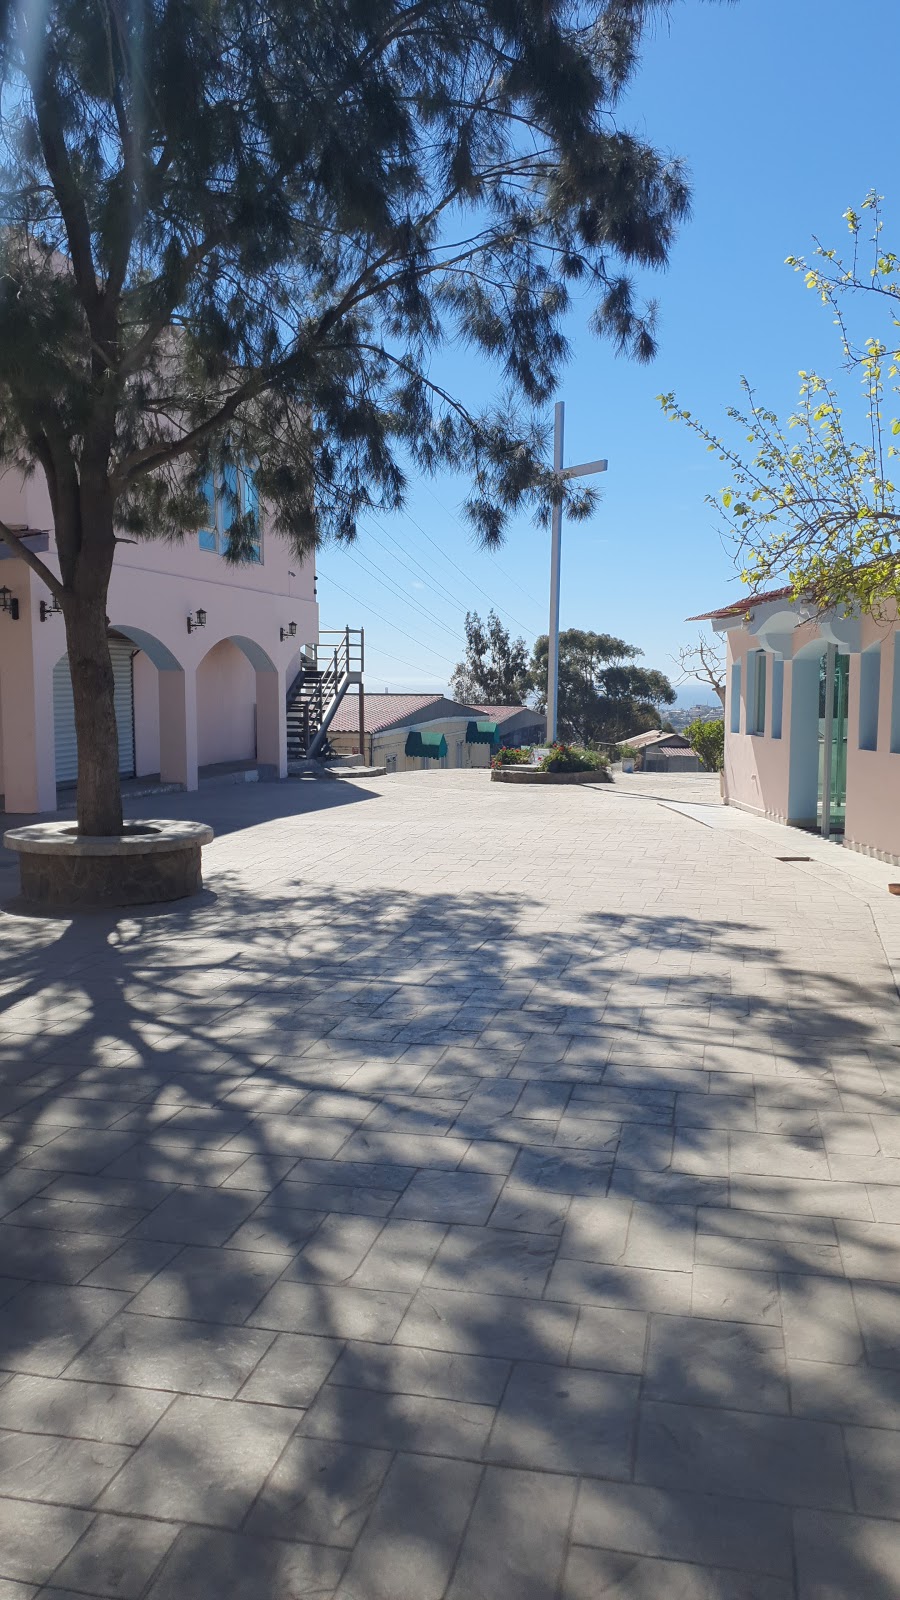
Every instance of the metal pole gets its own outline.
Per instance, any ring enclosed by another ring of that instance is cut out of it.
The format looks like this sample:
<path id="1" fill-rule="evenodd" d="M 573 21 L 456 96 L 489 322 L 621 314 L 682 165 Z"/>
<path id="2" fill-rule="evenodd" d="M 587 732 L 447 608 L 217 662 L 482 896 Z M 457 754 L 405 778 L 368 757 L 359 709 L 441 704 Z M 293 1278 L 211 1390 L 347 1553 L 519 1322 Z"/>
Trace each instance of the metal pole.
<path id="1" fill-rule="evenodd" d="M 547 713 L 548 729 L 548 743 L 554 743 L 557 736 L 559 632 L 561 545 L 562 504 L 560 498 L 554 505 L 552 515 L 548 673 Z M 556 402 L 554 417 L 554 471 L 561 474 L 563 463 L 564 402 Z M 562 483 L 558 486 L 561 494 Z"/>
<path id="2" fill-rule="evenodd" d="M 823 739 L 822 782 L 822 823 L 821 830 L 823 838 L 828 839 L 831 833 L 831 784 L 833 761 L 835 670 L 836 646 L 830 645 L 826 646 L 825 666 L 825 697 Z"/>

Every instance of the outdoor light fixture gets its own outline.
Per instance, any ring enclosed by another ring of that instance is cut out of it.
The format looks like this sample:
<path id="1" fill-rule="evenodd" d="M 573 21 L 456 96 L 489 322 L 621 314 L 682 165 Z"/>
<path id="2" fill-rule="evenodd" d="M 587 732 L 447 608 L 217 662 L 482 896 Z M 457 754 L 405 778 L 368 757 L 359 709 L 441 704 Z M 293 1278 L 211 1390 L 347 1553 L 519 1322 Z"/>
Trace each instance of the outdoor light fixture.
<path id="1" fill-rule="evenodd" d="M 194 615 L 188 615 L 187 620 L 187 630 L 189 634 L 196 630 L 206 626 L 207 618 L 207 612 L 203 609 L 199 607 Z"/>
<path id="2" fill-rule="evenodd" d="M 62 614 L 62 608 L 55 596 L 50 602 L 40 601 L 39 608 L 40 621 L 44 622 L 54 615 Z"/>
<path id="3" fill-rule="evenodd" d="M 287 627 L 280 627 L 280 638 L 282 642 L 288 637 L 295 638 L 297 631 L 297 625 L 296 621 L 289 621 Z"/>
<path id="4" fill-rule="evenodd" d="M 19 600 L 12 593 L 8 587 L 2 586 L 0 589 L 0 610 L 8 614 L 12 620 L 19 620 Z"/>

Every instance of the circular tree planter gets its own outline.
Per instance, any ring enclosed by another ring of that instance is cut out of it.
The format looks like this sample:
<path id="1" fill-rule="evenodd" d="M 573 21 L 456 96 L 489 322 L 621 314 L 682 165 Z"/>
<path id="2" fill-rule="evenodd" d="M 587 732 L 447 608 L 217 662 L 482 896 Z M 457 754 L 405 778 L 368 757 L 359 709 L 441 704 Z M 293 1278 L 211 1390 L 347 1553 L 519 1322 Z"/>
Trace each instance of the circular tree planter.
<path id="1" fill-rule="evenodd" d="M 522 765 L 491 769 L 491 781 L 503 783 L 524 784 L 586 784 L 609 783 L 613 780 L 607 770 L 601 769 L 572 772 L 545 772 Z"/>
<path id="2" fill-rule="evenodd" d="M 213 839 L 213 828 L 198 822 L 155 819 L 126 824 L 122 835 L 106 837 L 80 836 L 73 822 L 51 822 L 12 829 L 4 834 L 5 846 L 19 854 L 21 893 L 27 901 L 44 906 L 121 906 L 171 901 L 197 893 L 202 887 L 201 848 Z"/>

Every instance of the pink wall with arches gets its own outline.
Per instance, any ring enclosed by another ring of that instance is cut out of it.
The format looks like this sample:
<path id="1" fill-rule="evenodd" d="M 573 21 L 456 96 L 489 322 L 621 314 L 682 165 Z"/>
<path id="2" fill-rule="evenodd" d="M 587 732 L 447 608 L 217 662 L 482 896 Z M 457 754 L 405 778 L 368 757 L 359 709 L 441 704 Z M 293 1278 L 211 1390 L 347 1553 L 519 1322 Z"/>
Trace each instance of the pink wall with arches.
<path id="1" fill-rule="evenodd" d="M 111 584 L 108 610 L 111 628 L 135 643 L 134 674 L 135 771 L 139 775 L 160 772 L 163 778 L 196 789 L 200 765 L 257 759 L 268 775 L 286 775 L 286 691 L 298 668 L 301 646 L 319 639 L 314 560 L 300 561 L 273 532 L 263 511 L 261 563 L 234 569 L 218 554 L 201 550 L 196 533 L 179 545 L 150 541 L 119 546 Z M 52 669 L 66 648 L 63 617 L 40 620 L 40 604 L 51 596 L 38 576 L 0 545 L 0 581 L 19 601 L 19 621 L 0 614 L 0 788 L 7 812 L 38 812 L 56 808 Z M 52 515 L 42 474 L 37 470 L 28 481 L 10 471 L 0 477 L 0 518 L 18 530 L 27 529 L 29 541 L 52 570 L 59 571 L 52 538 Z M 188 631 L 187 617 L 205 611 L 206 626 Z M 295 621 L 296 635 L 279 637 Z"/>

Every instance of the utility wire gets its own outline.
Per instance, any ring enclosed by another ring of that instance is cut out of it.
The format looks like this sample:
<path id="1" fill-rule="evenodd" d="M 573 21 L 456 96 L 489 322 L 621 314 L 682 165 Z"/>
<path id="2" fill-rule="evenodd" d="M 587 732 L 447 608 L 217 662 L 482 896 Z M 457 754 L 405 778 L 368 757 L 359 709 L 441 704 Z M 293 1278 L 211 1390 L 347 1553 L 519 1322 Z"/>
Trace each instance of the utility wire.
<path id="1" fill-rule="evenodd" d="M 500 572 L 504 574 L 539 610 L 545 610 L 548 604 L 547 599 L 539 600 L 534 596 L 510 573 L 502 566 L 496 556 L 492 556 Z M 454 520 L 463 532 L 468 532 L 465 525 L 457 515 L 440 500 L 427 482 L 422 481 L 422 485 L 443 511 Z"/>
<path id="2" fill-rule="evenodd" d="M 432 588 L 435 584 L 453 604 L 460 607 L 468 606 L 468 602 L 452 592 L 435 574 L 433 569 L 427 568 L 414 556 L 410 554 L 381 522 L 375 524 L 408 559 L 404 562 L 412 573 L 417 570 L 432 581 Z M 377 543 L 381 543 L 373 533 L 367 527 L 366 534 Z M 382 545 L 388 554 L 394 555 L 386 546 Z M 400 555 L 394 558 L 400 560 Z"/>
<path id="3" fill-rule="evenodd" d="M 344 586 L 322 571 L 320 564 L 317 573 L 363 608 L 384 622 L 394 631 L 429 652 L 446 665 L 455 667 L 455 663 L 435 652 L 432 647 L 411 635 L 375 609 L 368 601 L 363 601 Z M 408 665 L 412 663 L 403 663 Z"/>
<path id="4" fill-rule="evenodd" d="M 374 563 L 360 551 L 353 553 L 345 550 L 344 554 L 358 565 L 365 575 L 379 584 L 403 603 L 418 612 L 429 622 L 449 634 L 454 640 L 458 640 L 460 630 L 451 628 L 431 611 L 417 601 L 410 598 L 392 579 L 380 573 Z"/>
<path id="5" fill-rule="evenodd" d="M 504 613 L 515 623 L 517 627 L 522 628 L 530 637 L 535 638 L 534 632 L 508 609 L 496 603 L 486 591 L 450 557 L 443 551 L 441 547 L 411 514 L 404 510 L 401 514 L 407 518 L 439 552 L 445 560 L 457 570 L 465 579 L 468 584 L 476 589 L 488 600 L 492 607 Z"/>

